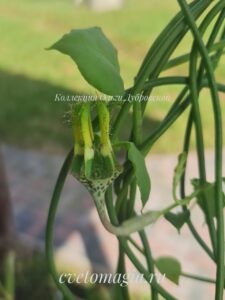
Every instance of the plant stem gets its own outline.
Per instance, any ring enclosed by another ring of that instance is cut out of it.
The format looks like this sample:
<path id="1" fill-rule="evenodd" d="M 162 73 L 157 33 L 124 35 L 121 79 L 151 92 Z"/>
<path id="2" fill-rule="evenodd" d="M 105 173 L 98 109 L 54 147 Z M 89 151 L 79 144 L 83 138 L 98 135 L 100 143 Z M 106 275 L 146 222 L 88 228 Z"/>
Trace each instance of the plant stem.
<path id="1" fill-rule="evenodd" d="M 127 240 L 138 250 L 141 254 L 145 255 L 145 251 L 137 244 L 139 243 L 136 243 L 136 241 L 130 237 L 128 237 Z"/>
<path id="2" fill-rule="evenodd" d="M 123 123 L 126 118 L 132 104 L 126 101 L 125 101 L 125 103 L 122 106 L 114 123 L 112 127 L 111 134 L 111 138 L 112 142 L 117 140 L 119 131 Z M 126 96 L 125 95 L 125 99 L 126 100 Z"/>
<path id="3" fill-rule="evenodd" d="M 141 92 L 147 78 L 156 78 L 160 72 L 166 62 L 172 54 L 175 49 L 184 36 L 188 29 L 184 20 L 183 13 L 178 13 L 159 36 L 150 48 L 145 58 L 135 79 L 135 83 L 132 89 L 132 95 Z M 115 141 L 122 125 L 128 113 L 131 106 L 131 103 L 125 101 L 113 125 L 112 132 L 112 140 Z M 192 11 L 195 18 L 198 18 L 205 9 L 211 4 L 211 0 L 206 0 L 199 3 L 199 0 L 194 0 L 190 5 Z M 126 101 L 126 94 L 124 98 Z"/>
<path id="4" fill-rule="evenodd" d="M 150 274 L 154 274 L 154 261 L 152 257 L 152 255 L 148 241 L 146 234 L 144 230 L 140 231 L 139 234 L 143 245 L 144 251 L 144 255 L 145 255 L 148 268 L 148 270 Z M 152 300 L 158 300 L 158 294 L 157 289 L 153 288 L 155 287 L 151 285 L 151 292 Z M 155 278 L 153 275 L 153 279 L 155 282 Z"/>
<path id="5" fill-rule="evenodd" d="M 143 248 L 143 249 L 130 237 L 128 237 L 128 240 L 145 256 L 148 268 L 149 273 L 155 274 L 154 273 L 154 262 L 152 258 L 150 247 L 147 239 L 146 234 L 144 230 L 141 230 L 139 233 L 142 242 Z M 134 212 L 134 206 L 136 194 L 136 180 L 133 180 L 131 184 L 130 191 L 130 195 L 128 205 L 128 211 L 127 215 L 128 217 L 133 216 Z M 154 286 L 151 286 L 151 292 L 152 300 L 158 300 L 158 295 L 157 290 L 152 287 Z M 154 276 L 153 279 L 154 280 L 155 280 Z"/>
<path id="6" fill-rule="evenodd" d="M 208 41 L 207 46 L 208 50 L 211 47 L 214 42 L 221 26 L 223 22 L 225 13 L 225 9 L 223 9 L 216 22 L 213 29 Z M 191 133 L 193 121 L 193 110 L 191 110 L 188 120 L 185 135 L 183 151 L 187 153 L 188 155 L 189 150 Z M 205 243 L 201 238 L 195 229 L 190 219 L 187 222 L 189 228 L 195 238 L 209 256 L 215 261 L 215 256 Z M 198 76 L 198 86 L 202 85 L 203 78 L 204 72 L 204 65 L 202 61 L 201 63 Z M 183 175 L 181 179 L 181 198 L 185 198 L 185 175 L 186 167 Z M 217 53 L 214 56 L 214 68 L 216 68 L 218 62 L 223 52 L 219 49 Z M 215 7 L 205 19 L 202 24 L 201 27 L 205 24 L 209 23 L 207 20 L 210 16 L 214 12 L 216 7 Z M 183 206 L 183 210 L 187 210 L 187 208 Z M 223 39 L 224 38 L 223 33 L 221 39 Z"/>
<path id="7" fill-rule="evenodd" d="M 188 54 L 184 54 L 173 59 L 172 59 L 167 63 L 163 69 L 164 71 L 169 69 L 172 68 L 173 68 L 189 61 L 190 57 L 190 56 L 189 52 Z M 208 49 L 209 53 L 214 52 L 220 50 L 221 50 L 223 54 L 223 49 L 225 46 L 225 41 L 223 40 L 221 40 L 221 41 L 214 44 Z"/>
<path id="8" fill-rule="evenodd" d="M 156 40 L 150 49 L 145 58 L 136 77 L 134 86 L 134 90 L 139 92 L 142 88 L 147 78 L 153 78 L 157 77 L 163 66 L 168 59 L 176 48 L 178 44 L 183 38 L 188 29 L 184 21 L 184 17 L 182 13 L 179 13 L 168 25 Z M 190 5 L 192 11 L 195 18 L 196 18 L 210 5 L 211 1 L 206 0 L 203 2 L 193 1 Z"/>
<path id="9" fill-rule="evenodd" d="M 134 102 L 133 107 L 133 133 L 132 137 L 134 142 L 137 147 L 141 144 L 142 140 L 142 118 L 143 120 L 141 102 Z M 154 274 L 154 264 L 149 244 L 145 233 L 142 229 L 139 233 L 143 246 L 146 260 L 149 273 Z M 131 196 L 130 202 L 132 206 L 130 206 L 130 210 L 132 215 L 134 212 L 134 207 L 136 192 L 136 180 L 133 180 L 131 186 L 131 192 L 130 196 Z M 156 289 L 155 289 L 153 285 L 151 285 L 151 292 L 152 300 L 158 300 L 158 293 Z M 154 282 L 155 282 L 155 278 L 153 277 Z"/>
<path id="10" fill-rule="evenodd" d="M 71 150 L 65 160 L 56 183 L 51 202 L 49 210 L 48 215 L 46 230 L 46 237 L 45 241 L 46 249 L 45 248 L 46 254 L 47 262 L 49 270 L 54 280 L 56 285 L 62 293 L 64 297 L 68 300 L 73 300 L 77 299 L 75 297 L 66 285 L 59 282 L 59 278 L 57 272 L 54 260 L 53 234 L 54 229 L 54 225 L 57 209 L 61 191 L 64 185 L 66 177 L 69 171 L 70 166 L 72 161 L 73 154 L 73 150 Z"/>
<path id="11" fill-rule="evenodd" d="M 149 273 L 134 255 L 127 243 L 127 239 L 123 237 L 118 238 L 125 252 L 131 261 L 140 273 L 144 275 L 145 278 L 148 283 L 153 285 L 153 286 L 158 292 L 159 293 L 168 300 L 176 300 L 176 298 L 171 295 L 158 284 L 157 282 L 153 281 L 149 283 L 150 274 Z M 112 189 L 111 187 L 107 190 L 106 195 L 106 202 L 110 219 L 111 219 L 111 221 L 114 225 L 118 225 L 119 224 L 114 207 L 112 199 Z"/>
<path id="12" fill-rule="evenodd" d="M 202 282 L 211 283 L 215 284 L 216 282 L 216 280 L 200 276 L 187 273 L 183 272 L 182 271 L 181 276 L 195 280 L 202 281 Z"/>
<path id="13" fill-rule="evenodd" d="M 205 251 L 209 256 L 211 259 L 215 260 L 215 258 L 214 254 L 208 246 L 203 240 L 196 230 L 193 224 L 189 218 L 187 221 L 187 224 L 191 232 L 196 240 L 199 244 Z M 192 128 L 193 118 L 193 111 L 192 109 L 189 115 L 189 116 L 185 133 L 184 143 L 183 150 L 188 156 L 190 144 L 190 140 Z M 181 198 L 182 198 L 186 197 L 185 186 L 186 171 L 186 167 L 185 166 L 185 170 L 181 178 L 180 188 L 180 192 Z M 186 211 L 188 210 L 186 206 L 182 206 L 183 210 Z"/>
<path id="14" fill-rule="evenodd" d="M 201 122 L 200 112 L 198 102 L 198 96 L 201 88 L 201 84 L 204 73 L 204 65 L 201 61 L 199 72 L 197 77 L 196 69 L 197 59 L 197 52 L 194 46 L 190 56 L 191 60 L 190 69 L 190 75 L 192 87 L 192 92 L 194 88 L 194 92 L 192 96 L 193 102 L 194 100 L 192 111 L 190 114 L 190 117 L 195 116 L 192 114 L 196 113 L 195 119 L 196 131 L 196 137 L 199 162 L 200 179 L 203 185 L 206 181 L 206 174 L 204 156 L 203 133 Z M 212 218 L 210 217 L 208 204 L 204 198 L 203 204 L 204 202 L 206 219 L 210 232 L 211 239 L 213 244 L 214 252 L 215 254 L 216 244 L 216 235 Z M 221 8 L 220 5 L 216 5 L 210 12 L 206 17 L 202 23 L 199 30 L 202 32 L 204 32 L 210 23 L 213 18 Z M 207 45 L 208 50 L 213 43 L 219 30 L 224 18 L 224 12 L 222 12 L 218 19 L 210 36 Z M 190 126 L 189 130 L 191 130 L 192 122 L 193 118 L 189 118 Z M 205 198 L 204 193 L 201 197 Z M 190 139 L 190 133 L 189 135 L 189 141 Z"/>
<path id="15" fill-rule="evenodd" d="M 122 247 L 119 242 L 119 255 L 118 262 L 117 273 L 120 274 L 124 274 L 126 273 L 125 258 L 124 252 Z M 123 300 L 128 300 L 130 299 L 128 290 L 127 286 L 121 287 L 118 284 L 117 288 L 120 290 L 122 297 Z"/>
<path id="16" fill-rule="evenodd" d="M 15 290 L 15 254 L 13 251 L 9 251 L 6 255 L 5 259 L 4 268 L 4 273 L 5 277 L 4 284 L 5 291 L 7 295 L 7 300 L 13 300 L 15 295 L 14 296 Z"/>
<path id="17" fill-rule="evenodd" d="M 221 111 L 216 83 L 213 71 L 213 67 L 208 55 L 207 50 L 203 42 L 200 34 L 193 19 L 186 1 L 182 0 L 178 0 L 181 8 L 186 18 L 195 39 L 196 43 L 204 61 L 208 79 L 211 87 L 211 93 L 213 102 L 213 106 L 215 122 L 215 155 L 216 159 L 215 164 L 215 177 L 216 181 L 215 185 L 216 205 L 217 229 L 217 256 L 216 254 L 217 262 L 216 290 L 215 299 L 218 300 L 223 300 L 224 276 L 224 225 L 223 204 L 222 181 L 222 147 L 223 143 L 222 128 L 222 118 Z M 195 83 L 193 81 L 193 87 L 195 87 Z"/>
<path id="18" fill-rule="evenodd" d="M 138 146 L 141 144 L 142 138 L 142 120 L 143 118 L 142 113 L 141 102 L 137 101 L 136 100 L 133 104 L 133 136 L 133 140 L 136 146 Z"/>

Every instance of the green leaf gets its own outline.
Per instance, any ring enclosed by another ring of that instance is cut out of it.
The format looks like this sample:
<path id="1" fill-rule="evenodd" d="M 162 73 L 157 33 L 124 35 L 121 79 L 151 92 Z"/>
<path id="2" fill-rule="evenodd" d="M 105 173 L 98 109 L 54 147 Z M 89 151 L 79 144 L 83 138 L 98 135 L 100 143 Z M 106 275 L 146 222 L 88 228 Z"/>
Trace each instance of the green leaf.
<path id="1" fill-rule="evenodd" d="M 121 142 L 114 146 L 124 146 L 128 151 L 128 158 L 132 164 L 135 172 L 135 177 L 141 194 L 141 198 L 143 207 L 144 207 L 149 197 L 151 186 L 150 178 L 145 164 L 145 158 L 137 148 L 134 143 L 130 142 Z"/>
<path id="2" fill-rule="evenodd" d="M 94 87 L 105 94 L 115 96 L 124 94 L 124 88 L 122 79 L 120 75 L 120 70 L 117 55 L 117 51 L 98 26 L 93 28 L 72 30 L 70 33 L 64 35 L 61 39 L 51 46 L 48 50 L 54 49 L 71 57 L 77 65 L 84 78 Z"/>
<path id="3" fill-rule="evenodd" d="M 209 213 L 212 218 L 215 217 L 216 217 L 216 206 L 215 187 L 215 183 L 212 183 L 208 182 L 204 185 L 204 189 L 203 187 L 200 183 L 200 180 L 198 179 L 193 179 L 191 182 L 194 187 L 195 190 L 197 190 L 201 188 L 202 186 L 202 191 L 197 197 L 197 202 L 200 207 L 204 213 L 205 215 L 205 206 L 203 201 L 202 194 L 204 193 L 206 201 L 208 205 Z M 223 192 L 224 208 L 225 206 L 225 196 Z"/>
<path id="4" fill-rule="evenodd" d="M 155 262 L 156 266 L 160 272 L 160 273 L 165 274 L 166 278 L 178 285 L 179 283 L 179 279 L 182 271 L 181 270 L 181 265 L 179 261 L 172 257 L 167 256 L 169 257 L 164 256 L 166 257 L 159 257 Z"/>
<path id="5" fill-rule="evenodd" d="M 128 150 L 128 159 L 130 160 L 134 167 L 136 180 L 140 190 L 142 203 L 144 207 L 149 197 L 151 186 L 150 182 L 150 178 L 145 164 L 145 159 L 141 152 L 136 148 L 135 144 L 131 143 L 126 143 L 129 145 Z"/>
<path id="6" fill-rule="evenodd" d="M 173 184 L 173 194 L 174 200 L 177 200 L 176 194 L 176 190 L 178 185 L 185 170 L 186 163 L 187 157 L 187 155 L 185 151 L 178 156 L 178 163 L 174 171 Z"/>
<path id="7" fill-rule="evenodd" d="M 171 212 L 166 213 L 164 217 L 168 221 L 180 232 L 180 230 L 183 226 L 188 220 L 190 217 L 190 212 L 187 210 L 184 211 L 176 214 Z"/>

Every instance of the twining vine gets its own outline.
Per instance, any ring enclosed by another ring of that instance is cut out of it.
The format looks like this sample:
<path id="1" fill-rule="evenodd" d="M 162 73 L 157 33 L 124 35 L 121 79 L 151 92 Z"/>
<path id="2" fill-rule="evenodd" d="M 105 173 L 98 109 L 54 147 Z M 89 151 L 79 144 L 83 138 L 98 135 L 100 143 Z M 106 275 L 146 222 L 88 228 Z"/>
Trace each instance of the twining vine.
<path id="1" fill-rule="evenodd" d="M 118 272 L 126 273 L 125 257 L 129 258 L 138 271 L 143 274 L 147 282 L 156 268 L 161 272 L 166 274 L 168 279 L 178 284 L 180 276 L 214 284 L 215 288 L 215 300 L 223 300 L 225 281 L 224 252 L 224 201 L 222 168 L 223 162 L 223 126 L 220 93 L 225 93 L 225 84 L 216 81 L 215 72 L 225 49 L 225 0 L 216 1 L 208 0 L 195 0 L 189 4 L 184 0 L 178 0 L 180 11 L 158 36 L 146 55 L 134 80 L 134 85 L 125 90 L 123 81 L 120 75 L 120 68 L 115 48 L 99 27 L 72 30 L 49 48 L 70 56 L 87 82 L 100 93 L 96 102 L 81 101 L 70 106 L 71 132 L 73 146 L 66 158 L 59 175 L 53 194 L 49 210 L 46 234 L 46 252 L 49 269 L 56 284 L 66 299 L 76 299 L 76 295 L 64 284 L 59 283 L 59 278 L 54 261 L 53 233 L 58 204 L 67 175 L 71 174 L 87 188 L 94 202 L 103 226 L 111 233 L 117 236 L 119 245 Z M 151 154 L 151 148 L 185 111 L 189 112 L 184 138 L 184 145 L 180 152 L 172 181 L 174 203 L 158 211 L 151 210 L 143 214 L 135 210 L 136 195 L 139 188 L 143 208 L 151 197 L 151 180 L 145 165 L 145 157 Z M 161 217 L 165 217 L 179 232 L 185 223 L 195 239 L 216 265 L 216 278 L 208 278 L 183 272 L 180 262 L 171 257 L 153 258 L 145 230 L 146 226 L 155 223 Z M 181 86 L 181 90 L 157 129 L 146 138 L 143 138 L 143 119 L 146 112 L 147 101 L 135 101 L 135 95 L 150 96 L 155 88 L 168 85 Z M 200 102 L 200 97 L 202 89 L 208 89 L 212 104 L 212 113 L 214 120 L 214 131 L 215 167 L 214 182 L 208 182 L 206 169 L 204 135 Z M 196 150 L 198 161 L 198 177 L 191 180 L 193 191 L 186 195 L 186 173 L 191 137 L 193 130 L 196 138 Z M 198 205 L 204 216 L 211 243 L 207 245 L 198 232 L 191 217 L 190 203 Z M 177 299 L 154 279 L 150 282 L 151 299 L 158 300 L 159 295 L 168 300 Z M 188 32 L 192 33 L 193 41 L 188 53 L 175 58 L 170 58 Z M 189 70 L 188 76 L 163 76 L 164 71 L 178 66 L 188 62 Z M 132 121 L 129 126 L 130 136 L 128 140 L 121 140 L 121 130 L 126 122 L 129 111 L 132 113 Z M 126 300 L 130 299 L 128 287 L 116 289 L 119 296 Z M 134 246 L 145 259 L 145 265 L 141 262 L 132 249 Z M 140 235 L 140 245 L 133 240 L 132 233 Z M 118 155 L 121 150 L 125 153 L 123 163 L 119 160 Z M 108 95 L 111 101 L 102 101 L 100 94 Z M 180 206 L 180 213 L 172 211 Z M 89 295 L 87 287 L 86 294 L 88 299 Z M 133 101 L 128 100 L 133 95 Z M 171 274 L 171 268 L 175 271 Z"/>

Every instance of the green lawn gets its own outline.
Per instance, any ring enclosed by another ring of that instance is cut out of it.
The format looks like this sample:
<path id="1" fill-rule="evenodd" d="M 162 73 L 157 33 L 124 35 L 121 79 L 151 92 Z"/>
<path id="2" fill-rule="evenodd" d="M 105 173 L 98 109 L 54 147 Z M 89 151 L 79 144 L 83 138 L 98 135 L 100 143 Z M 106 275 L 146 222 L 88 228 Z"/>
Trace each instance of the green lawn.
<path id="1" fill-rule="evenodd" d="M 0 135 L 3 142 L 31 148 L 36 148 L 48 151 L 58 152 L 64 150 L 71 143 L 70 130 L 63 126 L 61 118 L 67 108 L 64 104 L 54 103 L 55 93 L 93 93 L 94 91 L 81 77 L 72 61 L 68 58 L 56 52 L 49 52 L 44 50 L 72 28 L 88 27 L 97 25 L 102 27 L 104 31 L 118 49 L 121 66 L 121 72 L 127 88 L 131 84 L 145 53 L 157 35 L 172 17 L 178 9 L 176 1 L 134 0 L 127 1 L 123 10 L 106 13 L 93 13 L 83 7 L 75 7 L 72 0 L 10 0 L 0 0 L 0 34 L 1 38 L 0 49 L 1 54 L 0 59 Z M 183 142 L 179 137 L 183 135 L 185 115 L 168 131 L 153 151 L 162 152 L 178 151 Z M 146 131 L 152 131 L 157 125 L 172 103 L 154 103 L 148 105 L 148 117 L 146 121 Z M 202 107 L 205 125 L 208 131 L 205 137 L 206 143 L 209 147 L 213 144 L 212 133 L 213 125 L 211 115 L 211 106 L 207 105 L 209 96 L 205 91 L 203 95 L 204 99 Z M 177 87 L 170 88 L 156 89 L 153 95 L 169 95 L 173 101 L 177 92 Z M 188 36 L 175 54 L 185 53 L 189 48 L 191 36 Z M 217 79 L 223 83 L 225 75 L 225 62 L 224 58 L 217 73 Z M 187 74 L 187 65 L 175 70 L 171 70 L 169 74 L 178 75 Z"/>

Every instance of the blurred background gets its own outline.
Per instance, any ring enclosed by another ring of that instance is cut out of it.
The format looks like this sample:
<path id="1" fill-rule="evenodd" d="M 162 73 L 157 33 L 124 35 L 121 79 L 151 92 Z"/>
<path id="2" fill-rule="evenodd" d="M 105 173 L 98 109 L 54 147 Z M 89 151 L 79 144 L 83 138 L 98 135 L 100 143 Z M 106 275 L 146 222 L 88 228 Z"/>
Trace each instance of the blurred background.
<path id="1" fill-rule="evenodd" d="M 44 50 L 73 28 L 81 28 L 100 26 L 118 50 L 121 72 L 126 88 L 132 85 L 133 80 L 146 53 L 153 41 L 179 9 L 176 1 L 140 0 L 82 0 L 0 0 L 0 119 L 1 165 L 1 196 L 3 200 L 8 199 L 12 205 L 0 204 L 3 233 L 16 231 L 18 238 L 16 256 L 16 299 L 61 299 L 48 276 L 43 256 L 44 234 L 46 218 L 51 195 L 57 175 L 65 155 L 72 145 L 71 131 L 64 125 L 62 116 L 68 109 L 67 104 L 54 101 L 56 94 L 94 94 L 95 92 L 83 79 L 71 59 L 56 52 Z M 57 263 L 60 270 L 70 269 L 74 272 L 90 269 L 95 270 L 115 270 L 117 253 L 117 243 L 115 238 L 105 232 L 99 221 L 88 194 L 74 179 L 69 177 L 67 181 L 56 224 L 56 251 Z M 163 207 L 170 202 L 171 186 L 171 178 L 176 161 L 176 156 L 182 149 L 184 131 L 187 114 L 185 113 L 168 131 L 152 149 L 152 155 L 148 157 L 147 163 L 152 176 L 153 187 L 151 208 Z M 172 227 L 162 220 L 159 224 L 148 230 L 155 256 L 169 254 L 178 256 L 185 261 L 184 266 L 191 271 L 213 276 L 214 268 L 192 239 L 185 227 L 180 238 Z M 145 123 L 146 134 L 152 132 L 158 125 L 175 99 L 180 87 L 155 88 L 153 96 L 167 96 L 169 101 L 148 103 Z M 178 295 L 178 299 L 186 300 L 193 299 L 212 299 L 212 285 L 198 284 L 184 280 L 182 289 L 168 282 L 165 286 Z M 209 177 L 213 175 L 213 122 L 209 95 L 207 91 L 202 91 L 204 102 L 201 106 L 204 125 L 207 130 L 205 137 Z M 187 35 L 173 56 L 190 52 L 191 36 Z M 185 64 L 178 68 L 165 72 L 165 75 L 188 75 L 188 65 Z M 217 71 L 217 81 L 224 82 L 225 76 L 225 59 L 223 58 Z M 193 152 L 190 162 L 190 174 L 197 177 L 196 158 Z M 141 295 L 146 300 L 148 289 L 138 286 L 133 288 L 134 295 Z M 206 235 L 203 218 L 199 228 L 202 235 Z M 225 101 L 224 95 L 221 94 L 221 101 Z M 132 266 L 128 263 L 128 269 L 132 271 Z"/>

